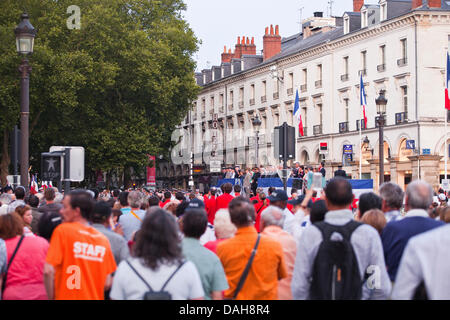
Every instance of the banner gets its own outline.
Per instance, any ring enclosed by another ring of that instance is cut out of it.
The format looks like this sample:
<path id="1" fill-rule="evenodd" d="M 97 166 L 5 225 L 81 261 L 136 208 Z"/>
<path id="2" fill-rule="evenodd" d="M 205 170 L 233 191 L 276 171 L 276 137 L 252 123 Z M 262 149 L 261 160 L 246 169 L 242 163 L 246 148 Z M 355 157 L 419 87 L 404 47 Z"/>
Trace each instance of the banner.
<path id="1" fill-rule="evenodd" d="M 156 157 L 154 156 L 150 156 L 149 154 L 149 161 L 150 161 L 152 166 L 151 167 L 147 167 L 147 186 L 156 186 Z"/>

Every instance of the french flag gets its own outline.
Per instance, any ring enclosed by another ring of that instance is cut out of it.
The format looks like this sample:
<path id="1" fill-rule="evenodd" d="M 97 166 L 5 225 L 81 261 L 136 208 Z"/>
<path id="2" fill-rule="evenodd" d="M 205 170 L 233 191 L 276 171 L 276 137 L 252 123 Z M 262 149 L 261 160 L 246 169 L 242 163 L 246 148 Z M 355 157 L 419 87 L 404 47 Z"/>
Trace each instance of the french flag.
<path id="1" fill-rule="evenodd" d="M 32 178 L 30 189 L 30 193 L 34 195 L 38 193 L 38 186 L 35 175 L 33 175 Z"/>
<path id="2" fill-rule="evenodd" d="M 363 108 L 364 124 L 366 125 L 363 127 L 367 128 L 367 124 L 366 109 L 367 103 L 366 99 L 366 95 L 364 86 L 362 74 L 361 73 L 360 85 L 360 89 L 361 105 Z"/>
<path id="3" fill-rule="evenodd" d="M 299 133 L 302 138 L 304 135 L 303 124 L 302 122 L 301 111 L 299 103 L 299 98 L 298 89 L 296 92 L 296 96 L 294 110 L 294 116 L 296 117 L 299 122 Z"/>
<path id="4" fill-rule="evenodd" d="M 450 57 L 448 51 L 447 54 L 447 76 L 445 92 L 445 108 L 448 110 L 450 110 L 450 98 L 449 93 L 450 75 Z"/>

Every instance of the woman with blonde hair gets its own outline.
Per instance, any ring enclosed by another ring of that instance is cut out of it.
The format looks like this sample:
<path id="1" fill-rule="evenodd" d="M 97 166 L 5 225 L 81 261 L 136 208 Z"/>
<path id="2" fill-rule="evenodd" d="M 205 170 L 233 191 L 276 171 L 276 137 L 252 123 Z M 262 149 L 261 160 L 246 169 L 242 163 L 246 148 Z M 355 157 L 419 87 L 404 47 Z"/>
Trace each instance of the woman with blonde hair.
<path id="1" fill-rule="evenodd" d="M 376 229 L 379 232 L 380 236 L 382 232 L 387 223 L 387 221 L 384 214 L 381 210 L 375 209 L 368 211 L 364 213 L 363 217 L 360 220 L 362 223 L 370 225 Z"/>

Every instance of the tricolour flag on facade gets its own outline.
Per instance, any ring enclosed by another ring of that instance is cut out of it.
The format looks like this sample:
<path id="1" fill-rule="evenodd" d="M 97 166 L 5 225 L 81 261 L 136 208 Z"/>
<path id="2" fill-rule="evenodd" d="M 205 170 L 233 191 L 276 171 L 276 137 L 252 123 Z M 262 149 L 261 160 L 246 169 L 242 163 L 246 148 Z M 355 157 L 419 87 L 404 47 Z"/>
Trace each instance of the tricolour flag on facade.
<path id="1" fill-rule="evenodd" d="M 449 94 L 450 86 L 450 57 L 448 51 L 447 54 L 447 75 L 445 93 L 445 108 L 448 110 L 450 110 L 450 98 Z"/>
<path id="2" fill-rule="evenodd" d="M 363 108 L 364 126 L 364 128 L 367 128 L 367 124 L 366 109 L 367 103 L 365 90 L 363 80 L 362 74 L 361 73 L 360 85 L 360 89 L 361 105 Z"/>
<path id="3" fill-rule="evenodd" d="M 301 111 L 299 103 L 299 98 L 298 89 L 296 92 L 296 96 L 294 110 L 294 115 L 297 119 L 299 122 L 299 133 L 302 138 L 304 135 L 303 125 L 302 120 Z"/>

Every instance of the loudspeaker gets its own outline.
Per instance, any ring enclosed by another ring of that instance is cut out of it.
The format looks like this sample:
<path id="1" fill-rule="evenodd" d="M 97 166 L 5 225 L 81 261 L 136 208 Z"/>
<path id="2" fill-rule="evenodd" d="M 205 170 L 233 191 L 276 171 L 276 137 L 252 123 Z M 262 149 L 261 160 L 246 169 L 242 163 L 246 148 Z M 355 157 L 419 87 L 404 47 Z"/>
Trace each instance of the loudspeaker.
<path id="1" fill-rule="evenodd" d="M 286 147 L 286 160 L 295 159 L 296 148 L 295 147 L 295 127 L 290 126 L 285 123 L 281 126 L 274 128 L 274 155 L 276 159 L 283 160 L 285 152 Z"/>

